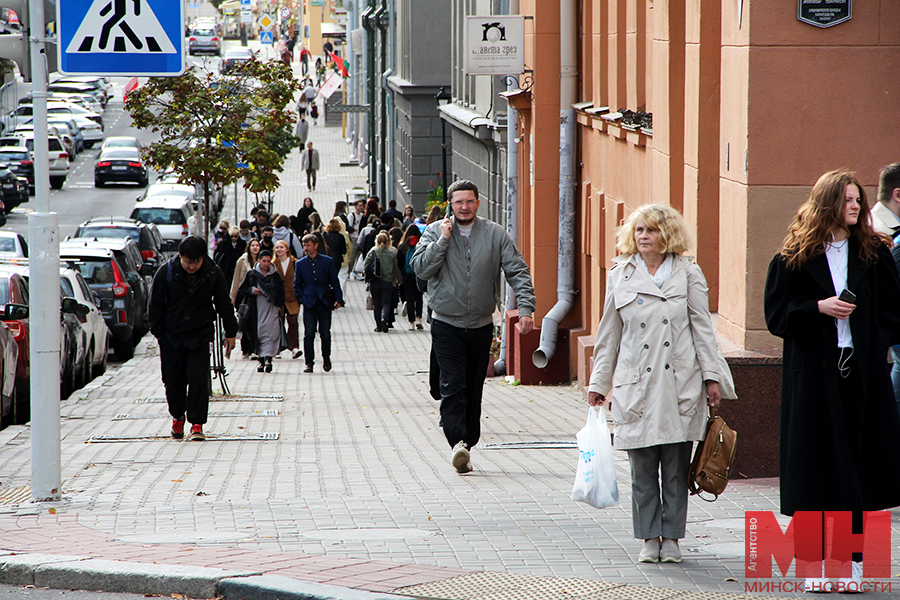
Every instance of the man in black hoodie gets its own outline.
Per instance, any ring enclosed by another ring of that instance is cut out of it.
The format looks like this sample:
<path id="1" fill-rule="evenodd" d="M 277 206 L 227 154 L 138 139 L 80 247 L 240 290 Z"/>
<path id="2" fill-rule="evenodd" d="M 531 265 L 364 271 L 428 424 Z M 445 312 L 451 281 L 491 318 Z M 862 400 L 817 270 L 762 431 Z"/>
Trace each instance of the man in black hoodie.
<path id="1" fill-rule="evenodd" d="M 179 255 L 166 263 L 154 276 L 149 305 L 150 331 L 159 341 L 162 374 L 169 411 L 173 418 L 171 435 L 175 439 L 183 439 L 185 418 L 192 424 L 189 440 L 200 441 L 205 439 L 202 426 L 206 423 L 209 403 L 208 384 L 210 365 L 209 345 L 214 339 L 214 330 L 217 314 L 222 318 L 226 338 L 224 344 L 226 357 L 234 347 L 238 326 L 224 273 L 207 255 L 206 244 L 202 238 L 191 236 L 183 239 L 179 246 Z"/>

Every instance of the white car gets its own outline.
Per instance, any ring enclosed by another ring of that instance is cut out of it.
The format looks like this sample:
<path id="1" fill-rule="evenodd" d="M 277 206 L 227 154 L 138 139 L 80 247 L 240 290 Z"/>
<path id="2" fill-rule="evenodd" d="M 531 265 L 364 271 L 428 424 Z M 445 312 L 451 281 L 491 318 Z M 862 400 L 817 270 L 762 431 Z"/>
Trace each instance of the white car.
<path id="1" fill-rule="evenodd" d="M 70 169 L 68 152 L 64 146 L 63 142 L 55 135 L 48 135 L 50 184 L 52 188 L 57 190 L 62 188 L 67 177 Z M 21 138 L 25 140 L 25 146 L 33 155 L 34 151 L 34 130 L 15 133 L 11 136 L 5 136 L 0 139 L 0 146 L 17 146 L 22 145 L 14 139 Z"/>
<path id="2" fill-rule="evenodd" d="M 188 236 L 188 220 L 193 214 L 190 203 L 184 196 L 166 196 L 161 195 L 143 200 L 139 200 L 135 205 L 129 217 L 144 223 L 151 223 L 155 224 L 164 241 L 163 250 L 167 252 L 177 250 L 178 245 L 182 239 Z"/>
<path id="3" fill-rule="evenodd" d="M 61 284 L 64 296 L 73 298 L 80 304 L 89 308 L 87 315 L 79 315 L 78 318 L 85 333 L 86 340 L 88 341 L 86 362 L 90 359 L 91 376 L 97 376 L 105 372 L 107 365 L 107 358 L 109 351 L 109 339 L 110 333 L 100 309 L 101 302 L 100 298 L 89 286 L 77 268 L 62 266 L 60 270 Z"/>
<path id="4" fill-rule="evenodd" d="M 28 244 L 24 237 L 20 234 L 10 231 L 0 230 L 0 258 L 4 259 L 13 258 L 28 258 Z"/>

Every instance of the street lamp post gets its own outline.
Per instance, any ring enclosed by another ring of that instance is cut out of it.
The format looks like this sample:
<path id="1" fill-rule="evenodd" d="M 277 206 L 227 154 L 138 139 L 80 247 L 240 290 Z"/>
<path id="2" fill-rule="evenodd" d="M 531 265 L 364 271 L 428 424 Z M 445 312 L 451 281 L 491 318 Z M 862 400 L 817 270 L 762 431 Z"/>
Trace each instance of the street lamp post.
<path id="1" fill-rule="evenodd" d="M 442 196 L 445 201 L 448 201 L 447 196 L 447 153 L 446 144 L 445 121 L 439 116 L 441 122 L 442 174 Z M 446 91 L 444 87 L 441 87 L 439 92 L 435 97 L 439 108 L 449 103 L 451 99 L 451 95 Z"/>

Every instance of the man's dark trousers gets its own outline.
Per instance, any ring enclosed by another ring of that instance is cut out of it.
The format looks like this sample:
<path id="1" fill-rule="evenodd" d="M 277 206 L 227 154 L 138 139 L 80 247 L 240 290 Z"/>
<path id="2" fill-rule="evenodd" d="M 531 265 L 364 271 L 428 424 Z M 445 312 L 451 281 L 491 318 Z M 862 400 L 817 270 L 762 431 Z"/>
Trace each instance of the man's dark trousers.
<path id="1" fill-rule="evenodd" d="M 170 414 L 176 420 L 184 420 L 186 411 L 188 423 L 203 425 L 208 419 L 210 351 L 208 342 L 201 343 L 194 349 L 183 346 L 176 348 L 160 339 L 160 354 L 162 375 Z"/>
<path id="2" fill-rule="evenodd" d="M 330 358 L 331 352 L 331 340 L 332 308 L 319 299 L 312 308 L 304 306 L 303 312 L 304 332 L 304 356 L 306 364 L 314 364 L 315 351 L 314 345 L 317 328 L 321 339 L 321 346 L 323 358 Z"/>
<path id="3" fill-rule="evenodd" d="M 451 447 L 463 440 L 470 448 L 478 443 L 480 436 L 481 403 L 484 381 L 487 370 L 493 333 L 493 324 L 473 329 L 458 328 L 435 319 L 431 327 L 433 346 L 440 369 L 441 409 L 441 419 L 444 432 Z"/>

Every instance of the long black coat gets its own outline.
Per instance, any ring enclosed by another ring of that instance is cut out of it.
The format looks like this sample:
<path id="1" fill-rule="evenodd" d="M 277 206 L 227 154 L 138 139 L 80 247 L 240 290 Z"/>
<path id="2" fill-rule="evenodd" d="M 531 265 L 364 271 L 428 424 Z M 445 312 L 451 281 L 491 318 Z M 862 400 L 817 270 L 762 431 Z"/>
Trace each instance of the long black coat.
<path id="1" fill-rule="evenodd" d="M 850 239 L 847 289 L 856 294 L 857 302 L 849 320 L 861 388 L 855 398 L 841 400 L 838 384 L 839 376 L 836 357 L 837 331 L 835 319 L 819 313 L 817 302 L 836 295 L 825 254 L 813 258 L 798 271 L 790 270 L 779 254 L 770 263 L 765 292 L 765 316 L 769 332 L 784 339 L 780 449 L 781 512 L 788 516 L 799 510 L 880 510 L 900 505 L 900 418 L 894 398 L 886 358 L 889 345 L 900 341 L 900 279 L 888 249 L 881 247 L 876 261 L 864 262 L 858 257 L 858 246 Z M 845 410 L 847 403 L 855 408 Z"/>
<path id="2" fill-rule="evenodd" d="M 257 296 L 251 293 L 252 288 L 258 287 L 270 297 L 276 307 L 283 308 L 285 303 L 285 294 L 284 281 L 278 273 L 277 269 L 273 267 L 268 275 L 263 276 L 257 268 L 249 269 L 238 291 L 236 298 L 237 306 L 244 302 L 248 303 L 249 309 L 247 325 L 242 331 L 249 341 L 252 348 L 258 349 L 259 345 L 258 326 Z"/>

